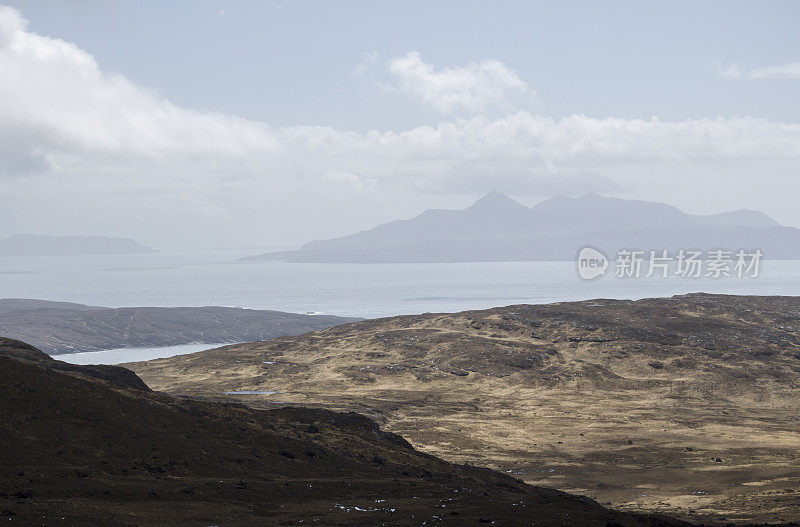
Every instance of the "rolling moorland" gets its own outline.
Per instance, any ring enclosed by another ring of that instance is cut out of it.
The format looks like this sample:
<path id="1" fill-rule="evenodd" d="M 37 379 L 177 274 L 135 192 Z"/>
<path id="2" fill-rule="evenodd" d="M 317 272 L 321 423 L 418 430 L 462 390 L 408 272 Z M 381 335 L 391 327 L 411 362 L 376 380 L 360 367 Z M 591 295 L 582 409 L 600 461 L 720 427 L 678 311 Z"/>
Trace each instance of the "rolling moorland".
<path id="1" fill-rule="evenodd" d="M 633 511 L 654 511 L 697 522 L 737 523 L 797 521 L 800 516 L 800 323 L 800 297 L 754 297 L 693 294 L 678 297 L 633 301 L 601 300 L 543 305 L 521 305 L 451 314 L 427 314 L 361 321 L 304 335 L 224 347 L 191 355 L 128 365 L 153 389 L 176 395 L 239 401 L 253 407 L 272 408 L 286 403 L 367 414 L 388 431 L 401 434 L 420 450 L 455 463 L 469 463 L 502 471 L 530 483 L 588 496 L 606 505 Z M 277 394 L 219 395 L 226 391 L 275 390 Z"/>
<path id="2" fill-rule="evenodd" d="M 131 347 L 145 347 L 168 346 L 192 343 L 204 343 L 239 342 L 270 339 L 278 336 L 295 335 L 361 319 L 326 315 L 307 315 L 274 311 L 219 307 L 175 307 L 171 308 L 151 307 L 109 308 L 70 303 L 25 299 L 0 299 L 0 335 L 30 343 L 48 354 L 59 354 Z"/>
<path id="3" fill-rule="evenodd" d="M 482 468 L 451 464 L 416 450 L 400 436 L 381 431 L 375 423 L 362 415 L 290 407 L 268 410 L 251 409 L 243 405 L 182 399 L 152 392 L 132 372 L 116 366 L 86 367 L 67 365 L 22 342 L 0 337 L 0 514 L 8 525 L 78 526 L 287 525 L 511 525 L 633 527 L 676 527 L 687 524 L 666 517 L 612 511 L 588 499 L 524 484 L 519 479 Z"/>

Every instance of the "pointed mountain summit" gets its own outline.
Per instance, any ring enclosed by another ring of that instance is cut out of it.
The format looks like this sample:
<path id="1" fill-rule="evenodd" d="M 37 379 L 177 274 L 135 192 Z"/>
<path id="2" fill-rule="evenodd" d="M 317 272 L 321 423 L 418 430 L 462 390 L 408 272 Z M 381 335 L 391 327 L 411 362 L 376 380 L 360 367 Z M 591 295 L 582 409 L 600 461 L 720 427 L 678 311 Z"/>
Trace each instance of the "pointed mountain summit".
<path id="1" fill-rule="evenodd" d="M 486 194 L 464 210 L 464 212 L 499 212 L 510 209 L 513 209 L 529 211 L 529 208 L 521 204 L 506 194 L 498 191 L 493 191 Z"/>
<path id="2" fill-rule="evenodd" d="M 606 197 L 592 192 L 575 198 L 560 196 L 545 200 L 529 208 L 503 193 L 494 190 L 462 210 L 429 209 L 411 219 L 394 221 L 348 236 L 309 243 L 295 251 L 286 251 L 249 257 L 244 260 L 266 260 L 300 262 L 447 262 L 573 260 L 581 247 L 592 246 L 612 255 L 621 249 L 651 250 L 676 252 L 680 249 L 716 250 L 762 250 L 766 257 L 777 259 L 800 259 L 800 230 L 781 226 L 761 211 L 741 210 L 710 215 L 687 214 L 676 207 L 662 203 Z"/>
<path id="3" fill-rule="evenodd" d="M 466 208 L 456 212 L 460 218 L 467 219 L 484 221 L 494 223 L 523 221 L 530 218 L 531 209 L 512 198 L 506 194 L 496 191 L 492 191 L 482 197 Z"/>
<path id="4" fill-rule="evenodd" d="M 506 194 L 496 191 L 492 191 L 482 197 L 465 209 L 458 211 L 461 218 L 468 219 L 473 222 L 487 222 L 490 224 L 496 224 L 506 222 L 515 222 L 525 221 L 530 218 L 531 210 L 530 208 L 518 202 Z"/>

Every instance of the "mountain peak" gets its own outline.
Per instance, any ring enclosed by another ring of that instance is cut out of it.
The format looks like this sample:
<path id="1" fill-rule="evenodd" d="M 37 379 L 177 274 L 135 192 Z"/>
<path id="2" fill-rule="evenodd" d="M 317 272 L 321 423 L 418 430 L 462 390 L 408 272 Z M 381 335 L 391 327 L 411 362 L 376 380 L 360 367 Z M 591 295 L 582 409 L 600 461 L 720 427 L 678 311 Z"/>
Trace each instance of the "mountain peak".
<path id="1" fill-rule="evenodd" d="M 483 210 L 490 211 L 500 211 L 507 210 L 510 208 L 523 208 L 529 211 L 528 207 L 521 204 L 506 194 L 498 191 L 492 191 L 483 196 L 466 209 L 464 210 L 477 211 Z"/>
<path id="2" fill-rule="evenodd" d="M 800 229 L 775 229 L 775 223 L 765 215 L 751 211 L 736 211 L 714 215 L 691 215 L 669 204 L 590 194 L 574 197 L 561 196 L 547 199 L 529 208 L 499 191 L 487 194 L 463 210 L 429 210 L 411 219 L 387 223 L 366 231 L 337 239 L 313 242 L 294 252 L 268 254 L 253 259 L 305 262 L 440 262 L 572 260 L 581 247 L 597 246 L 612 254 L 620 248 L 669 249 L 684 247 L 703 248 L 713 243 L 712 247 L 739 248 L 759 247 L 779 258 L 797 257 L 800 240 Z"/>

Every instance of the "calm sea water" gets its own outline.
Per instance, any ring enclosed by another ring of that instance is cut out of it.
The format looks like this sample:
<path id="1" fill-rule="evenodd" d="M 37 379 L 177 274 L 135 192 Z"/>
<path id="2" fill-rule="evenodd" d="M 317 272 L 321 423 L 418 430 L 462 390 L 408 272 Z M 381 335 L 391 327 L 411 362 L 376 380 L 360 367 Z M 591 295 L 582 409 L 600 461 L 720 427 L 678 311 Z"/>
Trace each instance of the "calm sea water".
<path id="1" fill-rule="evenodd" d="M 121 348 L 101 351 L 53 355 L 56 359 L 74 364 L 84 365 L 93 364 L 116 364 L 151 360 L 198 352 L 225 345 L 226 344 L 190 344 L 162 347 Z"/>
<path id="2" fill-rule="evenodd" d="M 573 262 L 462 263 L 458 264 L 291 264 L 275 262 L 238 262 L 238 258 L 254 251 L 213 251 L 132 255 L 17 258 L 0 258 L 0 298 L 35 298 L 113 307 L 128 306 L 201 306 L 214 305 L 299 312 L 376 317 L 427 312 L 448 312 L 522 303 L 543 303 L 604 297 L 633 299 L 666 296 L 698 291 L 735 294 L 800 295 L 800 261 L 764 261 L 759 278 L 687 279 L 682 277 L 625 279 L 608 276 L 590 281 L 579 279 Z"/>
<path id="3" fill-rule="evenodd" d="M 237 262 L 237 258 L 253 251 L 206 251 L 202 252 L 134 255 L 17 258 L 0 258 L 0 298 L 34 298 L 112 307 L 131 306 L 199 306 L 216 305 L 295 312 L 377 317 L 426 312 L 449 312 L 520 303 L 542 303 L 607 297 L 633 299 L 701 291 L 719 293 L 800 295 L 800 261 L 764 261 L 759 278 L 688 279 L 682 277 L 625 279 L 607 276 L 590 281 L 579 279 L 573 262 L 466 263 L 452 264 L 296 264 L 273 262 Z"/>

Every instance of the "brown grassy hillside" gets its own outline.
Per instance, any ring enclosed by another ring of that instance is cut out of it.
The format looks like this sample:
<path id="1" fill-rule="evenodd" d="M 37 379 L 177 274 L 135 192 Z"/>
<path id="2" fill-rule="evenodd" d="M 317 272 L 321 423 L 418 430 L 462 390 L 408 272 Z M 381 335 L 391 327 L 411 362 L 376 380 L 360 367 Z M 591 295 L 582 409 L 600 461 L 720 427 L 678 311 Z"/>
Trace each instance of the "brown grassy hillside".
<path id="1" fill-rule="evenodd" d="M 709 515 L 721 521 L 781 521 L 800 517 L 800 298 L 744 297 L 696 294 L 678 297 L 635 301 L 600 300 L 535 306 L 523 305 L 451 314 L 429 314 L 363 321 L 300 336 L 226 347 L 192 355 L 129 365 L 154 389 L 203 397 L 237 399 L 257 407 L 281 401 L 368 414 L 421 449 L 454 462 L 468 462 L 502 470 L 530 482 L 591 496 L 603 502 L 634 510 L 657 510 L 694 519 Z M 280 395 L 220 396 L 231 390 L 278 390 Z"/>
<path id="2" fill-rule="evenodd" d="M 381 431 L 372 420 L 357 414 L 293 408 L 257 410 L 240 405 L 176 399 L 116 382 L 116 378 L 101 379 L 79 369 L 59 370 L 43 354 L 19 342 L 0 338 L 0 519 L 8 525 L 131 526 L 228 525 L 477 525 L 482 522 L 500 525 L 568 525 L 678 526 L 679 521 L 610 511 L 589 500 L 526 485 L 509 476 L 479 468 L 457 466 L 417 451 L 399 436 Z"/>

